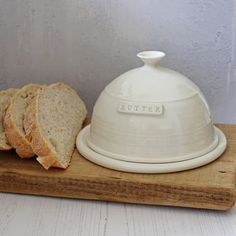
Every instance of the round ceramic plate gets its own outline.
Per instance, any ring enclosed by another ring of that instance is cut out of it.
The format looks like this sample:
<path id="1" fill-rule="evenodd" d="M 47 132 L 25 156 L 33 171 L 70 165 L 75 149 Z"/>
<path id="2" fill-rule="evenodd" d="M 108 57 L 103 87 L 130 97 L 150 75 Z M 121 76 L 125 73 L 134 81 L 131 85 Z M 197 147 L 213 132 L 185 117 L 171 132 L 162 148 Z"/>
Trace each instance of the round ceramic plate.
<path id="1" fill-rule="evenodd" d="M 77 148 L 82 155 L 87 159 L 99 165 L 112 169 L 126 172 L 143 173 L 165 173 L 176 172 L 196 168 L 209 163 L 213 161 L 219 157 L 224 151 L 226 147 L 227 143 L 226 139 L 222 131 L 215 127 L 215 131 L 218 137 L 219 142 L 217 146 L 210 152 L 204 155 L 191 159 L 183 161 L 157 164 L 140 163 L 124 161 L 119 160 L 108 157 L 100 154 L 91 149 L 87 144 L 87 139 L 90 132 L 90 125 L 84 128 L 79 134 L 77 138 L 76 143 Z"/>

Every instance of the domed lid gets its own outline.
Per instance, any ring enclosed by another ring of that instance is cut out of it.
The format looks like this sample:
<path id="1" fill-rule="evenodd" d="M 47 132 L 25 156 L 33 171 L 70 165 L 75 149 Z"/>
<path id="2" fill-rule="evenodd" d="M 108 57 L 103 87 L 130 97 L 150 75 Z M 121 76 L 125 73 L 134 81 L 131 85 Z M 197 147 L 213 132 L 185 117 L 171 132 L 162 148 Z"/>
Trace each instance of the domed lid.
<path id="1" fill-rule="evenodd" d="M 163 67 L 159 65 L 160 60 L 165 56 L 165 52 L 155 51 L 145 51 L 137 54 L 138 57 L 144 62 L 144 66 L 131 70 L 121 75 L 105 87 L 105 91 L 111 95 L 123 99 L 127 99 L 137 101 L 163 102 L 174 101 L 178 100 L 185 99 L 194 95 L 199 94 L 206 104 L 205 100 L 198 87 L 185 76 L 173 70 Z"/>

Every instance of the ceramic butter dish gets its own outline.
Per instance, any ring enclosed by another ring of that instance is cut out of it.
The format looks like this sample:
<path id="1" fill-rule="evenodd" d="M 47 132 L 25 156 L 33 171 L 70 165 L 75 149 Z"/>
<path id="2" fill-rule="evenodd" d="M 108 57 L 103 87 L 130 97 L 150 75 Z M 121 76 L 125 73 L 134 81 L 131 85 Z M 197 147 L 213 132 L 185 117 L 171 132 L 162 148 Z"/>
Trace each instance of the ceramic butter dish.
<path id="1" fill-rule="evenodd" d="M 197 86 L 186 77 L 178 72 L 160 66 L 159 62 L 166 54 L 159 51 L 145 51 L 136 55 L 144 62 L 144 66 L 128 71 L 109 83 L 99 97 L 94 107 L 91 124 L 83 129 L 77 137 L 77 147 L 79 151 L 85 158 L 102 166 L 122 171 L 142 173 L 163 173 L 180 171 L 198 167 L 206 164 L 218 158 L 224 151 L 226 147 L 226 140 L 224 134 L 217 128 L 212 123 L 209 107 L 203 95 Z"/>

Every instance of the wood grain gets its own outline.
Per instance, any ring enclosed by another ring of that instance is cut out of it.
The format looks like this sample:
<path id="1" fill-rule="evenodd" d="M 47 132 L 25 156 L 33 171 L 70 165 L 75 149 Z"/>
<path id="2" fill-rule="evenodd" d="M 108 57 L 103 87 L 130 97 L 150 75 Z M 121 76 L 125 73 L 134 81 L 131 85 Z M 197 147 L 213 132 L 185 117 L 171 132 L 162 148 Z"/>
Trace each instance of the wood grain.
<path id="1" fill-rule="evenodd" d="M 41 195 L 61 197 L 91 199 L 112 201 L 136 203 L 159 205 L 165 205 L 187 207 L 226 210 L 233 206 L 235 202 L 235 165 L 234 160 L 236 152 L 236 126 L 230 125 L 220 125 L 220 127 L 225 133 L 228 139 L 228 147 L 225 153 L 216 161 L 203 167 L 192 170 L 177 173 L 167 174 L 138 174 L 126 173 L 112 170 L 101 167 L 90 162 L 85 159 L 75 150 L 71 165 L 67 170 L 52 169 L 48 171 L 44 170 L 35 160 L 22 160 L 18 158 L 14 152 L 0 152 L 0 191 L 7 192 Z"/>

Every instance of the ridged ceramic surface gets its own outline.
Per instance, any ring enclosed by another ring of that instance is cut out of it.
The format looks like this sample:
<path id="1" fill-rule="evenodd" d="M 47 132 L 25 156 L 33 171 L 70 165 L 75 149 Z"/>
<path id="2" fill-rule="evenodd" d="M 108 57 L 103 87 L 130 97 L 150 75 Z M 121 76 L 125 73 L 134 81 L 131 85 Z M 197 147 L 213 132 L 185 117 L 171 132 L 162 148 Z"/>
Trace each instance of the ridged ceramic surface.
<path id="1" fill-rule="evenodd" d="M 96 103 L 93 111 L 90 135 L 88 139 L 88 144 L 90 148 L 99 153 L 120 160 L 135 162 L 154 163 L 173 162 L 191 159 L 211 151 L 217 146 L 218 142 L 212 123 L 208 105 L 204 97 L 196 85 L 191 82 L 187 77 L 177 72 L 160 66 L 159 61 L 165 54 L 161 52 L 150 51 L 137 54 L 144 62 L 144 66 L 130 71 L 120 76 L 109 84 L 101 94 Z"/>

